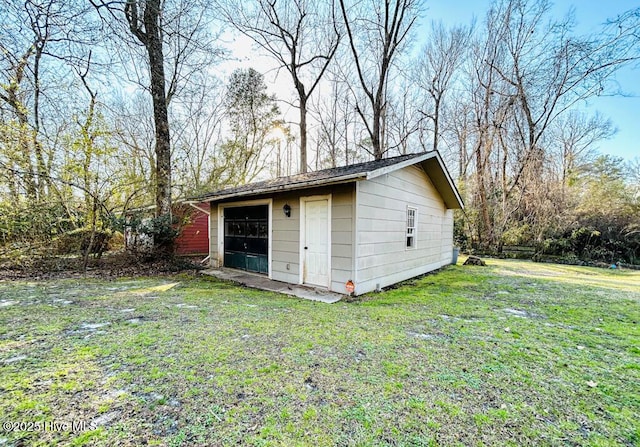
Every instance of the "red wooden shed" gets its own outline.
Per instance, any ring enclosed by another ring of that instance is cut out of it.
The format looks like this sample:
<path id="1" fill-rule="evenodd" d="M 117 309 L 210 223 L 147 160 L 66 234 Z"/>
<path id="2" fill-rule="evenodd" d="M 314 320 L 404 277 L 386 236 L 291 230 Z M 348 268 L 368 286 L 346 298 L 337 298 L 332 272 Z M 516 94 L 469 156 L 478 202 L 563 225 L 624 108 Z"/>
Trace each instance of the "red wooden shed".
<path id="1" fill-rule="evenodd" d="M 181 228 L 180 234 L 175 241 L 175 253 L 182 256 L 207 256 L 209 253 L 209 212 L 210 206 L 208 202 L 203 202 L 189 206 L 185 204 L 182 208 L 182 216 L 183 224 Z"/>

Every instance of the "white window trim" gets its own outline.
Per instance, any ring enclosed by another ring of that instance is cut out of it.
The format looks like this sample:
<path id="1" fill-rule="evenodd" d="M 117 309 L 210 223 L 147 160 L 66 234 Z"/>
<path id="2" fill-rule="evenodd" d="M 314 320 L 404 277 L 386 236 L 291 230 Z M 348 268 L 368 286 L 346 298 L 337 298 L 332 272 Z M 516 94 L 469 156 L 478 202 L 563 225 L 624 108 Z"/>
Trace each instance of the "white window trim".
<path id="1" fill-rule="evenodd" d="M 413 250 L 417 249 L 418 221 L 418 208 L 414 206 L 407 206 L 405 217 L 405 233 L 404 242 L 406 250 Z M 409 228 L 413 228 L 413 234 L 411 235 L 413 238 L 413 245 L 408 247 L 407 243 L 407 239 L 410 235 L 409 234 Z M 414 211 L 413 227 L 409 227 L 408 219 L 410 210 Z"/>

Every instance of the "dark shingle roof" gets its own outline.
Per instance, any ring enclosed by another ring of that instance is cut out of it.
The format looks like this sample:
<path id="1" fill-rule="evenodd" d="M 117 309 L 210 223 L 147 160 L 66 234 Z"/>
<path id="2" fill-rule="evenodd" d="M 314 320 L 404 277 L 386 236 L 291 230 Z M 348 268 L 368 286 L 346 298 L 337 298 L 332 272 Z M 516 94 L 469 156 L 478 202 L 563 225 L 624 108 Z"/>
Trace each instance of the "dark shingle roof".
<path id="1" fill-rule="evenodd" d="M 227 188 L 215 191 L 191 199 L 194 200 L 214 200 L 228 197 L 249 195 L 253 193 L 263 193 L 284 190 L 295 189 L 308 186 L 314 186 L 345 181 L 351 181 L 361 177 L 366 177 L 367 173 L 383 168 L 387 167 L 425 155 L 426 151 L 421 153 L 404 155 L 373 161 L 346 166 L 327 169 L 308 173 L 276 178 L 235 187 Z"/>
<path id="2" fill-rule="evenodd" d="M 461 197 L 440 156 L 437 151 L 431 151 L 414 154 L 404 155 L 385 159 L 307 173 L 273 179 L 220 190 L 186 200 L 191 203 L 202 201 L 219 201 L 283 191 L 296 190 L 334 184 L 346 183 L 366 179 L 372 179 L 414 164 L 420 164 L 449 209 L 464 208 Z"/>

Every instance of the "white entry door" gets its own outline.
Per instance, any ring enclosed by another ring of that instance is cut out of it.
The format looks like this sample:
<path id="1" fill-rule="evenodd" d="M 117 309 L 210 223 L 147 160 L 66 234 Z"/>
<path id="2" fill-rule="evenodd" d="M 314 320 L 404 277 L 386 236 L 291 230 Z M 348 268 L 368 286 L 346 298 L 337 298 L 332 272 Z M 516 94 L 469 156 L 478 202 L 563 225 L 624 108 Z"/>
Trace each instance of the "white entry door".
<path id="1" fill-rule="evenodd" d="M 302 243 L 303 275 L 303 283 L 325 287 L 329 287 L 330 275 L 330 200 L 327 198 L 309 198 L 309 200 L 304 199 L 304 213 L 303 232 L 301 239 Z"/>

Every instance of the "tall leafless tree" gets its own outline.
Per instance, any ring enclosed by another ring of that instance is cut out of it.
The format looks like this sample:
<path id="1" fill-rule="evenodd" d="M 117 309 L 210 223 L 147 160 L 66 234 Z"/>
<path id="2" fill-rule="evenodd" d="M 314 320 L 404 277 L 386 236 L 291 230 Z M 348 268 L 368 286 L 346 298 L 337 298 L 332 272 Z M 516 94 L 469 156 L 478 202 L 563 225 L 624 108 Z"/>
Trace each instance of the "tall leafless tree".
<path id="1" fill-rule="evenodd" d="M 548 1 L 502 0 L 495 2 L 487 15 L 485 34 L 475 43 L 470 65 L 475 134 L 474 160 L 476 205 L 479 212 L 478 239 L 482 245 L 495 246 L 501 244 L 501 235 L 513 220 L 519 218 L 524 210 L 536 210 L 531 204 L 542 190 L 550 155 L 549 138 L 553 124 L 581 101 L 606 91 L 611 75 L 622 66 L 634 60 L 633 48 L 628 45 L 628 36 L 618 32 L 605 32 L 598 36 L 579 37 L 573 33 L 573 18 L 569 15 L 560 19 L 551 19 L 550 5 Z"/>
<path id="2" fill-rule="evenodd" d="M 127 0 L 124 8 L 124 12 L 130 31 L 144 46 L 148 56 L 150 79 L 150 87 L 152 99 L 155 126 L 156 180 L 156 212 L 158 216 L 171 215 L 171 143 L 168 110 L 168 101 L 166 89 L 165 62 L 163 51 L 161 0 L 149 0 L 145 1 Z"/>
<path id="3" fill-rule="evenodd" d="M 148 71 L 137 79 L 151 94 L 155 132 L 155 164 L 154 169 L 156 216 L 171 216 L 172 179 L 171 139 L 169 105 L 173 97 L 189 84 L 192 75 L 204 69 L 212 56 L 217 54 L 217 49 L 211 45 L 210 34 L 205 5 L 197 0 L 189 0 L 168 2 L 160 0 L 126 0 L 122 2 L 110 2 L 106 0 L 90 0 L 114 32 L 121 48 L 123 41 L 129 45 L 133 54 L 137 51 L 131 37 L 142 47 Z M 129 34 L 123 33 L 120 24 L 125 24 Z M 129 65 L 135 67 L 135 62 Z"/>
<path id="4" fill-rule="evenodd" d="M 249 37 L 276 60 L 280 67 L 285 69 L 291 76 L 297 96 L 297 106 L 299 110 L 300 150 L 300 172 L 307 172 L 308 167 L 307 152 L 308 139 L 307 130 L 307 111 L 309 99 L 321 81 L 338 48 L 341 37 L 335 18 L 333 3 L 310 0 L 293 0 L 289 1 L 259 0 L 244 2 L 231 0 L 218 2 L 225 17 L 239 32 Z"/>
<path id="5" fill-rule="evenodd" d="M 465 55 L 471 35 L 472 27 L 457 26 L 448 30 L 441 22 L 431 22 L 431 32 L 416 63 L 412 78 L 416 85 L 428 94 L 431 104 L 427 104 L 427 109 L 420 112 L 431 121 L 433 125 L 432 149 L 437 150 L 439 146 L 441 119 L 444 97 L 454 79 L 454 73 L 462 67 Z"/>
<path id="6" fill-rule="evenodd" d="M 223 137 L 224 105 L 223 85 L 219 80 L 211 78 L 210 73 L 202 73 L 189 94 L 172 103 L 170 114 L 174 130 L 172 134 L 173 142 L 173 159 L 175 164 L 174 189 L 183 197 L 198 194 L 221 187 L 219 181 L 221 177 L 220 172 L 225 162 L 216 151 Z"/>
<path id="7" fill-rule="evenodd" d="M 387 105 L 387 92 L 389 80 L 394 63 L 410 41 L 410 33 L 419 15 L 422 0 L 401 0 L 363 1 L 350 6 L 343 0 L 339 0 L 342 17 L 348 38 L 348 42 L 357 75 L 357 81 L 364 94 L 366 106 L 360 101 L 356 101 L 356 110 L 365 126 L 371 140 L 372 154 L 376 160 L 382 159 L 387 151 L 384 140 L 384 116 Z"/>
<path id="8" fill-rule="evenodd" d="M 0 108 L 8 114 L 15 125 L 11 126 L 16 132 L 19 149 L 9 162 L 17 168 L 28 199 L 33 202 L 43 201 L 50 190 L 51 167 L 53 162 L 52 149 L 44 144 L 47 123 L 54 123 L 54 127 L 64 127 L 61 117 L 55 113 L 55 105 L 62 99 L 55 94 L 60 90 L 51 87 L 54 78 L 69 75 L 69 67 L 75 67 L 83 58 L 86 48 L 79 50 L 75 47 L 87 46 L 90 42 L 90 31 L 83 21 L 87 21 L 85 6 L 76 2 L 58 2 L 51 0 L 41 2 L 29 0 L 18 2 L 0 1 L 0 8 L 3 12 L 0 21 Z M 3 133 L 9 133 L 7 128 Z"/>
<path id="9" fill-rule="evenodd" d="M 555 172 L 564 192 L 573 177 L 597 156 L 597 144 L 601 141 L 609 138 L 615 134 L 616 130 L 611 121 L 598 114 L 588 116 L 582 112 L 572 110 L 557 119 L 551 127 L 547 140 L 550 147 L 550 160 Z"/>
<path id="10" fill-rule="evenodd" d="M 340 74 L 333 69 L 323 84 L 322 89 L 310 108 L 313 117 L 317 122 L 317 151 L 316 158 L 318 166 L 324 168 L 353 164 L 357 159 L 355 147 L 355 139 L 353 135 L 357 121 L 352 96 L 348 85 Z"/>

